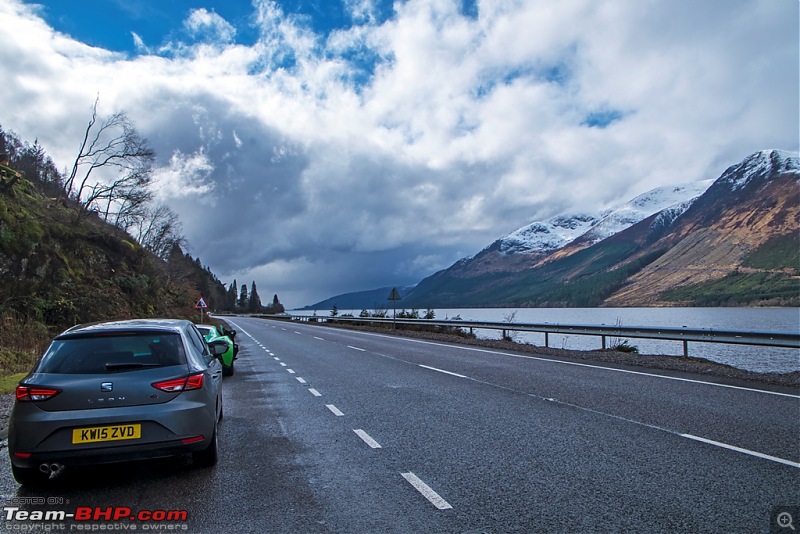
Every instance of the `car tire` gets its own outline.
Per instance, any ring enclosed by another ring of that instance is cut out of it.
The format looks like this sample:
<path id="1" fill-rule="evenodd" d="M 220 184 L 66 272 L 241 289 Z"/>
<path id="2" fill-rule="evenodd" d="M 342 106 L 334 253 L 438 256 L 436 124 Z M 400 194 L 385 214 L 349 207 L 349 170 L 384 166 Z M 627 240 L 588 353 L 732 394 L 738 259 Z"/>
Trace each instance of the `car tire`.
<path id="1" fill-rule="evenodd" d="M 216 422 L 215 424 L 211 442 L 206 449 L 192 453 L 192 461 L 194 466 L 202 468 L 209 468 L 215 466 L 218 458 L 217 445 L 217 433 Z"/>
<path id="2" fill-rule="evenodd" d="M 31 468 L 23 468 L 17 467 L 12 464 L 11 467 L 13 477 L 18 483 L 24 486 L 42 486 L 49 477 L 37 469 Z"/>
<path id="3" fill-rule="evenodd" d="M 223 376 L 230 376 L 234 375 L 234 364 L 232 361 L 230 366 L 227 366 L 223 365 Z"/>

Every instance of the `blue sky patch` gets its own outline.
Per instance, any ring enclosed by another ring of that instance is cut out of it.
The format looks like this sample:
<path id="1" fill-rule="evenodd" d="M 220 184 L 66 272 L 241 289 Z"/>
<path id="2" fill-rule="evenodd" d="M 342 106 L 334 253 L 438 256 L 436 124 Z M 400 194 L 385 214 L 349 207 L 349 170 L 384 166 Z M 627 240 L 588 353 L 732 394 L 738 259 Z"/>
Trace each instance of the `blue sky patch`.
<path id="1" fill-rule="evenodd" d="M 127 0 L 72 0 L 68 1 L 54 0 L 39 0 L 35 2 L 42 7 L 39 13 L 47 23 L 57 30 L 89 45 L 132 55 L 140 53 L 134 42 L 133 33 L 139 36 L 147 47 L 154 50 L 171 41 L 193 41 L 183 24 L 192 10 L 203 8 L 220 16 L 236 28 L 235 42 L 247 45 L 253 44 L 257 38 L 257 30 L 253 24 L 253 7 L 250 1 L 233 1 L 185 0 L 178 1 L 146 0 L 131 1 Z"/>
<path id="2" fill-rule="evenodd" d="M 605 128 L 614 123 L 622 119 L 624 115 L 620 110 L 603 110 L 589 113 L 581 124 L 590 127 L 601 128 Z"/>

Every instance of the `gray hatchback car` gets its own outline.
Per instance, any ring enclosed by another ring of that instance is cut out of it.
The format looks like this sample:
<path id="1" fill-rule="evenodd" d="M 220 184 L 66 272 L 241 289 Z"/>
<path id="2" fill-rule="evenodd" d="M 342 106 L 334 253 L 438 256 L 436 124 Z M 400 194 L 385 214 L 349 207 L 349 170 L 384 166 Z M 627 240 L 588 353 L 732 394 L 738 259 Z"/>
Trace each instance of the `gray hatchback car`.
<path id="1" fill-rule="evenodd" d="M 191 454 L 195 465 L 208 468 L 217 462 L 217 425 L 222 416 L 222 365 L 213 353 L 224 349 L 208 346 L 195 326 L 187 320 L 146 319 L 78 325 L 57 336 L 29 374 L 18 385 L 9 424 L 8 445 L 13 475 L 20 484 L 35 484 L 56 476 L 66 467 Z"/>

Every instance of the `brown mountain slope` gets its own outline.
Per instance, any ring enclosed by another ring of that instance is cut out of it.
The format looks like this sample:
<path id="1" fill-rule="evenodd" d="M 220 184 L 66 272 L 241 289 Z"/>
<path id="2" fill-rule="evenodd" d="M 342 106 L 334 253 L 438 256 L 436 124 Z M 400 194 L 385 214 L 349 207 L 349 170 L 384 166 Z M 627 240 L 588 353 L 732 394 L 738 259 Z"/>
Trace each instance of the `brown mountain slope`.
<path id="1" fill-rule="evenodd" d="M 729 180 L 725 175 L 677 221 L 676 226 L 665 236 L 648 249 L 668 249 L 664 254 L 630 278 L 628 283 L 604 302 L 608 306 L 641 306 L 674 305 L 682 303 L 664 300 L 663 292 L 684 286 L 718 280 L 732 273 L 743 272 L 770 271 L 745 266 L 747 256 L 772 238 L 800 233 L 800 191 L 797 170 L 784 168 L 779 163 L 763 174 L 753 177 L 744 186 L 737 186 L 734 171 L 741 177 L 742 169 L 729 169 Z"/>

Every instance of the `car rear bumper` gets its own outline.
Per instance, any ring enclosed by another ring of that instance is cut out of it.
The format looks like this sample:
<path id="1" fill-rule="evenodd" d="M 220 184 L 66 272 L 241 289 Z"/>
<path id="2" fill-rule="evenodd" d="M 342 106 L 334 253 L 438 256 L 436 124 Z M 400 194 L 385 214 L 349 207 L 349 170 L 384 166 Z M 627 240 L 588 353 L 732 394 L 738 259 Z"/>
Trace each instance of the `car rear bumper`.
<path id="1" fill-rule="evenodd" d="M 46 412 L 33 406 L 16 406 L 9 434 L 9 452 L 12 463 L 19 468 L 37 467 L 42 463 L 56 462 L 66 465 L 81 465 L 97 463 L 107 463 L 173 456 L 205 449 L 210 444 L 213 437 L 217 415 L 213 407 L 205 403 L 191 401 L 189 394 L 183 399 L 177 398 L 170 402 L 157 405 L 111 408 L 93 410 Z M 138 439 L 82 443 L 73 443 L 73 430 L 87 428 L 131 424 L 140 425 L 141 435 Z"/>
<path id="2" fill-rule="evenodd" d="M 208 447 L 211 441 L 212 436 L 205 436 L 204 440 L 184 445 L 180 440 L 169 442 L 99 448 L 91 449 L 53 451 L 41 453 L 31 453 L 29 457 L 23 458 L 17 456 L 10 450 L 10 458 L 13 465 L 18 468 L 25 468 L 38 469 L 40 465 L 45 464 L 57 463 L 69 467 L 73 467 L 163 458 L 180 456 L 202 450 Z"/>

